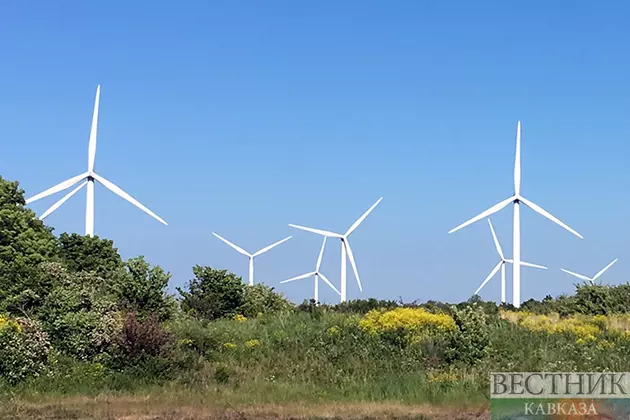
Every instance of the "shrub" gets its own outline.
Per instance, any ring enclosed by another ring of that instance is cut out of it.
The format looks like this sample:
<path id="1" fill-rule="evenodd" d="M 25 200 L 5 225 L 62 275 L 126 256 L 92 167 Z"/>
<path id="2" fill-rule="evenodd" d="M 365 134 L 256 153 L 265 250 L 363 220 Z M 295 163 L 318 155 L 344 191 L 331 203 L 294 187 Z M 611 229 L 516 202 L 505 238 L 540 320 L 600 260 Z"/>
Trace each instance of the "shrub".
<path id="1" fill-rule="evenodd" d="M 26 378 L 39 376 L 46 368 L 48 364 L 48 357 L 50 350 L 50 345 L 47 335 L 42 330 L 38 323 L 26 318 L 13 319 L 5 316 L 0 316 L 0 377 L 11 383 L 16 383 Z"/>
<path id="2" fill-rule="evenodd" d="M 72 273 L 61 279 L 46 298 L 40 312 L 40 318 L 55 347 L 65 354 L 74 356 L 81 360 L 88 360 L 110 351 L 122 326 L 122 320 L 114 299 L 104 291 L 103 279 L 92 274 L 82 273 Z"/>
<path id="3" fill-rule="evenodd" d="M 134 360 L 140 359 L 149 356 L 158 356 L 162 355 L 167 345 L 171 342 L 171 338 L 168 332 L 162 328 L 154 316 L 150 316 L 144 320 L 138 320 L 136 313 L 128 313 L 125 318 L 124 324 L 122 329 L 120 349 L 125 357 Z"/>
<path id="4" fill-rule="evenodd" d="M 174 313 L 176 309 L 176 303 L 173 297 L 167 294 L 166 290 L 171 275 L 158 266 L 151 267 L 149 263 L 145 261 L 143 256 L 128 259 L 125 265 L 127 271 L 123 274 L 116 276 L 112 288 L 122 309 L 131 312 L 135 312 L 145 319 L 150 313 L 161 321 L 169 319 Z"/>
<path id="5" fill-rule="evenodd" d="M 189 281 L 188 287 L 187 291 L 177 288 L 178 291 L 182 297 L 181 308 L 195 316 L 203 319 L 212 320 L 224 317 L 233 317 L 244 304 L 244 285 L 241 278 L 225 270 L 217 270 L 210 267 L 205 267 L 197 265 L 193 269 L 195 278 Z"/>
<path id="6" fill-rule="evenodd" d="M 275 292 L 273 288 L 263 284 L 257 284 L 250 287 L 245 287 L 244 292 L 244 300 L 243 305 L 237 310 L 246 317 L 251 318 L 257 317 L 259 313 L 265 314 L 269 314 L 290 311 L 293 307 L 292 303 L 285 298 L 282 294 Z"/>
<path id="7" fill-rule="evenodd" d="M 487 355 L 488 347 L 490 343 L 489 334 L 488 317 L 481 306 L 471 304 L 462 309 L 454 309 L 453 314 L 457 329 L 451 333 L 450 346 L 447 352 L 447 357 L 450 362 L 458 361 L 468 365 L 473 365 L 482 359 Z"/>

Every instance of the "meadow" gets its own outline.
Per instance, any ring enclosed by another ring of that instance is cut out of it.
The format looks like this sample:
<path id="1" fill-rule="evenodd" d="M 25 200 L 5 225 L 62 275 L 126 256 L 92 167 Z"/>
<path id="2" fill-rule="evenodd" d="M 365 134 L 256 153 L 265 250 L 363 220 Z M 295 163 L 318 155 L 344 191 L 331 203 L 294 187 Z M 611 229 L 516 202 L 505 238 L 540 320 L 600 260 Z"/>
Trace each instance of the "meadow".
<path id="1" fill-rule="evenodd" d="M 630 283 L 616 286 L 577 284 L 573 294 L 527 301 L 520 308 L 483 301 L 476 296 L 459 304 L 358 300 L 336 305 L 318 305 L 311 300 L 295 306 L 271 287 L 260 284 L 250 287 L 230 271 L 195 265 L 192 279 L 173 296 L 166 293 L 170 274 L 139 256 L 123 261 L 111 240 L 64 233 L 57 237 L 25 207 L 19 184 L 0 180 L 0 418 L 31 419 L 205 419 L 340 418 L 450 419 L 488 418 L 490 371 L 630 371 Z"/>

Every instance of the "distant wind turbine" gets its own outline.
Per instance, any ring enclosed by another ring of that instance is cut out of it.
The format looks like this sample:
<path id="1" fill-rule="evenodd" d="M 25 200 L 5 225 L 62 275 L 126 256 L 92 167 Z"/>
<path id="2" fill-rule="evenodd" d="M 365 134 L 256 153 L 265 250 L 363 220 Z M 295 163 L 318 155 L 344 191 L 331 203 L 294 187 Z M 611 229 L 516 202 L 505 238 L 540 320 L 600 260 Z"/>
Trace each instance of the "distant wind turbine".
<path id="1" fill-rule="evenodd" d="M 610 263 L 591 278 L 562 268 L 560 269 L 566 273 L 567 273 L 583 280 L 591 282 L 593 284 L 595 284 L 595 280 L 597 279 L 614 264 L 616 263 L 618 259 L 616 258 Z"/>
<path id="2" fill-rule="evenodd" d="M 504 255 L 490 219 L 488 221 L 493 238 L 496 249 L 499 256 L 500 260 L 487 277 L 484 281 L 474 293 L 476 296 L 480 291 L 497 272 L 501 268 L 501 302 L 504 303 L 506 302 L 506 298 L 505 263 L 513 263 L 513 259 L 506 259 Z M 523 266 L 527 266 L 536 268 L 547 269 L 547 267 L 526 262 L 521 261 L 520 264 Z"/>
<path id="3" fill-rule="evenodd" d="M 323 255 L 326 243 L 327 237 L 324 238 L 316 265 L 315 271 L 304 274 L 282 281 L 279 283 L 285 283 L 297 280 L 304 279 L 309 277 L 314 276 L 314 299 L 316 305 L 319 301 L 318 286 L 318 281 L 319 277 L 336 292 L 341 296 L 341 293 L 327 278 L 320 270 Z"/>
<path id="4" fill-rule="evenodd" d="M 291 236 L 287 237 L 279 241 L 261 249 L 255 253 L 251 254 L 243 249 L 224 238 L 217 234 L 213 232 L 213 235 L 237 251 L 242 254 L 249 258 L 249 285 L 252 286 L 254 285 L 254 257 L 258 256 L 287 241 L 293 237 Z"/>
<path id="5" fill-rule="evenodd" d="M 521 174 L 521 160 L 520 156 L 521 130 L 520 120 L 517 124 L 516 149 L 514 171 L 514 194 L 510 197 L 498 203 L 474 217 L 449 231 L 449 234 L 461 229 L 475 222 L 485 218 L 499 211 L 510 204 L 514 204 L 513 229 L 513 305 L 520 308 L 520 269 L 521 265 L 520 240 L 520 203 L 524 204 L 539 214 L 545 217 L 582 239 L 581 235 L 538 205 L 526 199 L 520 194 Z"/>
<path id="6" fill-rule="evenodd" d="M 358 286 L 360 291 L 362 291 L 362 287 L 353 253 L 348 240 L 349 235 L 356 229 L 383 199 L 381 196 L 359 219 L 358 218 L 345 234 L 343 234 L 291 224 L 289 226 L 321 235 L 340 239 L 341 243 L 341 279 L 340 283 L 341 289 L 341 302 L 346 302 L 347 278 L 346 259 L 349 259 L 353 269 Z"/>
<path id="7" fill-rule="evenodd" d="M 60 183 L 26 200 L 26 204 L 29 204 L 40 199 L 69 188 L 82 181 L 81 184 L 54 204 L 38 218 L 42 220 L 52 213 L 83 187 L 87 185 L 86 213 L 85 220 L 85 236 L 94 236 L 94 184 L 97 181 L 114 193 L 132 204 L 165 225 L 168 225 L 165 221 L 119 187 L 103 177 L 94 172 L 95 157 L 96 151 L 98 117 L 100 93 L 100 84 L 97 88 L 88 149 L 88 171 Z"/>

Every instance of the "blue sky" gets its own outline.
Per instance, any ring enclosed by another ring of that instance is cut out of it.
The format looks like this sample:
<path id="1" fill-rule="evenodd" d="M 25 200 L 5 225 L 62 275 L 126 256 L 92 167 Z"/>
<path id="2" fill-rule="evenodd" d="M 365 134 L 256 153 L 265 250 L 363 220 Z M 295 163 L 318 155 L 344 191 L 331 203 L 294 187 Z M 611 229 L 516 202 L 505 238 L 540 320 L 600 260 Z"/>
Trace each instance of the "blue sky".
<path id="1" fill-rule="evenodd" d="M 526 208 L 522 212 L 522 258 L 549 266 L 549 270 L 522 269 L 522 298 L 571 292 L 573 281 L 560 267 L 592 275 L 617 256 L 620 261 L 601 279 L 614 283 L 625 282 L 630 271 L 627 158 L 629 154 L 630 72 L 630 5 L 624 2 L 555 1 L 506 2 L 398 1 L 270 1 L 229 2 L 41 2 L 0 5 L 0 141 L 0 175 L 19 180 L 29 196 L 86 170 L 88 139 L 96 84 L 102 84 L 96 169 L 169 222 L 166 228 L 97 184 L 95 233 L 114 240 L 124 258 L 140 254 L 173 273 L 172 289 L 190 280 L 194 263 L 227 269 L 246 277 L 248 260 L 212 236 L 213 230 L 251 252 L 291 234 L 295 238 L 256 260 L 256 279 L 275 286 L 296 302 L 312 295 L 312 281 L 280 285 L 282 279 L 314 269 L 321 237 L 289 228 L 288 222 L 344 232 L 379 196 L 385 199 L 350 238 L 365 289 L 360 294 L 349 270 L 349 298 L 369 297 L 456 301 L 468 298 L 498 261 L 485 221 L 448 236 L 448 230 L 511 194 L 516 121 L 522 120 L 523 195 L 547 209 L 586 237 L 582 241 Z M 47 219 L 57 232 L 84 232 L 84 190 Z M 511 254 L 511 211 L 508 207 L 492 219 L 506 254 Z M 339 282 L 339 244 L 331 240 L 322 269 L 335 284 Z M 498 276 L 482 293 L 485 299 L 499 299 Z M 31 206 L 39 215 L 58 197 L 50 197 Z M 333 293 L 322 286 L 322 300 L 335 301 Z"/>

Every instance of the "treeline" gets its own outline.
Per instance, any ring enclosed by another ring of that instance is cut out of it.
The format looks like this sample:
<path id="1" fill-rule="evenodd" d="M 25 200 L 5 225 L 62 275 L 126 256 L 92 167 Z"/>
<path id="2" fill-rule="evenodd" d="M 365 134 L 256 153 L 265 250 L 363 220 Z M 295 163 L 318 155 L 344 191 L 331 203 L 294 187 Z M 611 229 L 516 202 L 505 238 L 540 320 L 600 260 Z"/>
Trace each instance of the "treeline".
<path id="1" fill-rule="evenodd" d="M 296 306 L 272 288 L 261 284 L 249 287 L 237 276 L 227 271 L 203 266 L 193 266 L 192 277 L 175 297 L 166 292 L 171 275 L 157 265 L 151 265 L 141 256 L 123 260 L 111 240 L 64 233 L 57 237 L 25 205 L 24 195 L 17 182 L 8 182 L 0 177 L 0 387 L 37 380 L 40 386 L 60 386 L 61 379 L 105 381 L 111 387 L 131 386 L 129 381 L 177 380 L 197 383 L 204 374 L 218 384 L 241 369 L 257 369 L 256 360 L 268 369 L 265 378 L 283 374 L 288 378 L 297 378 L 298 365 L 304 364 L 303 380 L 310 383 L 342 381 L 353 372 L 363 372 L 366 378 L 379 374 L 375 359 L 389 375 L 397 369 L 423 370 L 455 363 L 473 364 L 487 357 L 490 339 L 483 325 L 498 321 L 499 310 L 514 311 L 513 307 L 483 301 L 477 296 L 456 305 L 432 301 L 422 303 L 372 299 L 351 301 L 335 305 L 320 305 L 308 300 Z M 599 315 L 630 313 L 630 285 L 612 286 L 578 285 L 575 295 L 526 301 L 520 309 L 537 314 L 557 313 L 564 317 L 576 314 Z M 455 331 L 431 337 L 431 344 L 420 349 L 399 340 L 401 334 L 389 332 L 377 340 L 360 328 L 359 320 L 374 309 L 391 310 L 399 308 L 425 309 L 419 312 L 389 311 L 392 317 L 402 317 L 402 325 L 424 325 L 426 314 L 443 314 L 453 320 Z M 331 372 L 327 376 L 318 372 L 325 364 Z M 254 357 L 250 349 L 261 349 Z M 238 323 L 254 319 L 247 325 Z"/>

